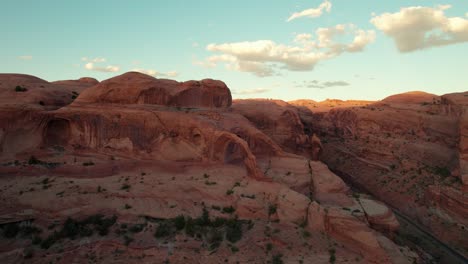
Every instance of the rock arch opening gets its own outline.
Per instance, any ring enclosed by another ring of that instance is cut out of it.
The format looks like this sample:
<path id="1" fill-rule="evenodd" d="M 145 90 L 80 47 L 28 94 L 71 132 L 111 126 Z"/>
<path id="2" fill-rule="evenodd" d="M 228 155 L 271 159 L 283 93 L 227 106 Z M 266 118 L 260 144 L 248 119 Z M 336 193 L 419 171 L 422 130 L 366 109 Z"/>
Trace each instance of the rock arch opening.
<path id="1" fill-rule="evenodd" d="M 64 119 L 53 119 L 48 122 L 45 128 L 44 141 L 45 145 L 48 146 L 63 146 L 67 145 L 68 142 L 71 134 L 69 121 Z"/>

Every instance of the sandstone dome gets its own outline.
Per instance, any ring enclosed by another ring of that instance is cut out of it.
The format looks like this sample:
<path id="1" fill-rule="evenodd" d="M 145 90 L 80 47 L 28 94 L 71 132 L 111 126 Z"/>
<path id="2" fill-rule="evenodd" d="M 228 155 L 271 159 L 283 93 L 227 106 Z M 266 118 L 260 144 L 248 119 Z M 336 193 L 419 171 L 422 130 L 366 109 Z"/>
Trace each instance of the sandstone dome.
<path id="1" fill-rule="evenodd" d="M 420 91 L 410 91 L 412 92 L 408 92 L 394 95 L 387 97 L 386 98 L 382 100 L 382 102 L 387 103 L 396 103 L 409 104 L 413 104 L 432 103 L 434 99 L 439 101 L 440 97 L 434 94 L 424 92 Z"/>
<path id="2" fill-rule="evenodd" d="M 151 104 L 171 106 L 190 107 L 203 107 L 216 108 L 229 107 L 232 102 L 231 92 L 224 82 L 210 79 L 206 79 L 199 81 L 193 81 L 179 82 L 172 80 L 155 78 L 148 75 L 136 72 L 127 72 L 127 73 L 108 79 L 86 90 L 77 98 L 76 103 L 101 103 L 124 104 Z"/>

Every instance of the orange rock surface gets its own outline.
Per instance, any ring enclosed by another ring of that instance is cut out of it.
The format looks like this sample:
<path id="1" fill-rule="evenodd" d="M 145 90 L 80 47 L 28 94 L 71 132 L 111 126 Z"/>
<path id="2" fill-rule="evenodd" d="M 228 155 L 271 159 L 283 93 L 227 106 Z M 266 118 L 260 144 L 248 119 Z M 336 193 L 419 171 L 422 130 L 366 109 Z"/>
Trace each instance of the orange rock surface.
<path id="1" fill-rule="evenodd" d="M 232 107 L 230 90 L 223 82 L 211 80 L 180 82 L 158 79 L 138 73 L 127 73 L 98 83 L 91 79 L 50 83 L 34 77 L 11 75 L 2 75 L 2 93 L 16 95 L 15 100 L 1 101 L 0 160 L 0 198 L 3 205 L 0 211 L 1 240 L 0 245 L 0 259 L 2 263 L 20 262 L 27 258 L 34 262 L 60 261 L 64 262 L 137 263 L 220 263 L 224 262 L 263 263 L 279 257 L 286 263 L 325 263 L 333 259 L 338 263 L 352 261 L 363 263 L 411 263 L 415 257 L 383 236 L 374 226 L 384 227 L 386 232 L 394 232 L 398 226 L 390 209 L 369 199 L 360 202 L 352 196 L 349 187 L 322 162 L 316 161 L 326 146 L 319 137 L 307 134 L 296 109 L 287 103 L 279 101 L 235 101 Z M 75 100 L 62 100 L 50 108 L 36 106 L 38 99 L 62 95 L 47 93 L 59 89 L 70 96 L 80 93 Z M 33 226 L 42 230 L 24 236 L 24 230 L 12 235 L 16 227 L 21 231 L 24 226 Z M 185 223 L 179 231 L 173 218 L 182 215 Z M 25 92 L 14 92 L 16 84 L 28 88 Z M 111 221 L 107 229 L 101 226 Z M 96 213 L 108 217 L 103 220 Z"/>

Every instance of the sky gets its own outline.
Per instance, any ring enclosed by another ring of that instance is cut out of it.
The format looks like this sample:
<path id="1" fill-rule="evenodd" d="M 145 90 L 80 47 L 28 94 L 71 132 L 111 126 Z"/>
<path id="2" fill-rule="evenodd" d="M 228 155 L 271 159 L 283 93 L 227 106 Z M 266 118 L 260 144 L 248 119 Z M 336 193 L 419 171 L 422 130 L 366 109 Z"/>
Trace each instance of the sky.
<path id="1" fill-rule="evenodd" d="M 286 100 L 304 99 L 323 100 L 329 98 L 378 100 L 393 94 L 418 90 L 438 94 L 468 91 L 468 1 L 452 0 L 431 1 L 419 0 L 395 0 L 389 1 L 367 0 L 274 0 L 209 0 L 197 1 L 175 0 L 141 0 L 137 1 L 117 0 L 87 0 L 73 1 L 51 0 L 0 0 L 1 7 L 0 26 L 0 73 L 21 73 L 33 75 L 48 81 L 71 79 L 89 76 L 101 81 L 129 71 L 138 71 L 160 78 L 175 79 L 179 81 L 209 78 L 223 80 L 231 90 L 234 98 L 272 98 Z"/>

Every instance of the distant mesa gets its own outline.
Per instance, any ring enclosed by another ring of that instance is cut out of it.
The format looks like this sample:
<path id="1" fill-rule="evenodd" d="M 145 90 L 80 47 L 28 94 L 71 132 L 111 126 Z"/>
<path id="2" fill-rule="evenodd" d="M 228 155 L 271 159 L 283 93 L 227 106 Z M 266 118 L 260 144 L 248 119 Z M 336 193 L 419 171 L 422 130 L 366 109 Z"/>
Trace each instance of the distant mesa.
<path id="1" fill-rule="evenodd" d="M 381 101 L 384 103 L 389 103 L 410 104 L 414 104 L 431 103 L 434 101 L 440 100 L 440 96 L 433 94 L 420 91 L 410 91 L 412 92 L 408 92 L 394 95 L 387 97 Z"/>
<path id="2" fill-rule="evenodd" d="M 76 101 L 76 104 L 91 103 L 133 104 L 151 104 L 184 107 L 196 107 L 223 108 L 231 106 L 232 102 L 231 92 L 224 82 L 210 79 L 206 79 L 199 81 L 193 81 L 179 82 L 167 79 L 157 79 L 148 75 L 136 72 L 129 72 L 124 74 L 108 79 L 88 89 L 81 94 Z"/>

